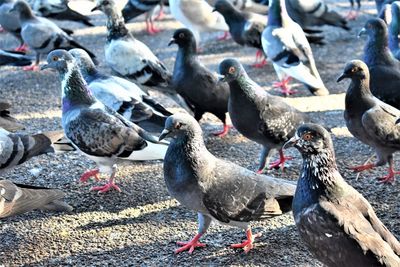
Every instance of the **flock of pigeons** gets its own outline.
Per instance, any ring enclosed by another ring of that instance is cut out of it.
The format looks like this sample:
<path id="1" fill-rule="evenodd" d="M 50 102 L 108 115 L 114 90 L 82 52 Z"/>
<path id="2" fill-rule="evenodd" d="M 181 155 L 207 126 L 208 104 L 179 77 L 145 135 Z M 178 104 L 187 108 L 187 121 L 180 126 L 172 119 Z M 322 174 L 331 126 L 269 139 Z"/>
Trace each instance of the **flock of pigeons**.
<path id="1" fill-rule="evenodd" d="M 267 57 L 272 63 L 280 81 L 275 84 L 285 96 L 295 93 L 287 84 L 292 78 L 302 83 L 314 95 L 330 94 L 319 75 L 309 42 L 323 43 L 321 31 L 311 27 L 327 24 L 349 30 L 346 20 L 319 0 L 274 0 L 259 2 L 218 0 L 212 4 L 202 0 L 172 0 L 168 2 L 147 0 L 130 0 L 121 12 L 113 0 L 98 0 L 93 10 L 101 10 L 107 17 L 107 38 L 105 46 L 105 62 L 117 77 L 98 71 L 96 56 L 72 38 L 70 30 L 61 28 L 45 17 L 74 20 L 92 26 L 89 18 L 71 10 L 65 2 L 63 8 L 56 9 L 20 0 L 0 0 L 0 24 L 22 42 L 16 51 L 0 51 L 0 64 L 24 66 L 26 70 L 38 70 L 41 54 L 47 54 L 47 63 L 39 68 L 57 70 L 62 88 L 62 132 L 49 132 L 30 136 L 14 132 L 24 128 L 9 113 L 10 104 L 0 102 L 0 169 L 11 168 L 43 153 L 77 150 L 97 163 L 98 168 L 84 173 L 80 179 L 81 183 L 105 173 L 110 177 L 106 185 L 91 188 L 103 193 L 112 189 L 122 191 L 115 182 L 118 164 L 139 160 L 164 160 L 164 177 L 169 193 L 182 204 L 198 213 L 199 230 L 190 242 L 180 242 L 176 253 L 206 246 L 198 241 L 213 221 L 245 229 L 247 240 L 231 246 L 247 252 L 253 248 L 253 241 L 262 234 L 253 234 L 250 225 L 252 221 L 263 220 L 292 211 L 301 237 L 315 257 L 328 266 L 400 266 L 400 243 L 380 221 L 368 201 L 344 180 L 337 168 L 331 136 L 325 128 L 312 122 L 308 116 L 283 101 L 281 97 L 271 95 L 250 78 L 238 59 L 225 59 L 219 65 L 219 75 L 214 74 L 199 61 L 196 54 L 201 48 L 201 33 L 205 31 L 228 31 L 236 43 L 258 49 L 256 67 L 262 67 Z M 354 171 L 359 172 L 389 163 L 389 173 L 379 180 L 384 183 L 393 183 L 398 172 L 394 171 L 393 154 L 400 149 L 400 103 L 397 92 L 400 82 L 399 42 L 400 2 L 389 1 L 377 2 L 378 14 L 385 19 L 371 18 L 359 34 L 368 36 L 364 51 L 364 61 L 356 60 L 348 62 L 338 80 L 350 79 L 351 83 L 346 93 L 344 118 L 349 131 L 359 140 L 375 149 L 378 158 L 377 162 L 354 167 Z M 205 146 L 199 121 L 207 111 L 220 119 L 225 127 L 215 135 L 222 136 L 228 134 L 230 127 L 225 120 L 228 111 L 233 125 L 243 136 L 262 145 L 258 171 L 254 172 L 212 155 Z M 172 74 L 146 44 L 135 38 L 126 28 L 125 22 L 145 12 L 149 35 L 158 31 L 153 24 L 153 12 L 160 4 L 159 17 L 165 5 L 169 5 L 172 15 L 186 27 L 175 31 L 169 43 L 179 46 Z M 62 201 L 64 194 L 58 190 L 17 184 L 7 180 L 0 180 L 0 219 L 35 209 L 71 211 L 72 207 Z M 283 150 L 294 146 L 304 158 L 298 183 L 263 175 L 269 169 L 282 167 L 289 158 L 284 156 Z M 188 113 L 172 113 L 146 92 L 149 88 L 163 91 L 187 109 Z M 31 66 L 31 58 L 23 54 L 28 48 L 36 53 L 36 62 Z M 270 163 L 270 157 L 279 151 L 279 160 Z M 347 19 L 354 19 L 358 11 L 351 9 Z"/>

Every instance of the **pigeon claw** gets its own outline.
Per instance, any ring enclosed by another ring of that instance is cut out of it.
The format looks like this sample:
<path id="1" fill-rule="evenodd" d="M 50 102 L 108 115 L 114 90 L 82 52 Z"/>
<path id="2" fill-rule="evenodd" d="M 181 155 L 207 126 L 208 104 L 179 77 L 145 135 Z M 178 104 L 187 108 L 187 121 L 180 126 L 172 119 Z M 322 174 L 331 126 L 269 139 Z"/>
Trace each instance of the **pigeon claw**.
<path id="1" fill-rule="evenodd" d="M 202 234 L 197 234 L 193 239 L 187 242 L 182 242 L 178 241 L 177 244 L 183 247 L 180 248 L 175 250 L 175 254 L 188 250 L 188 254 L 192 254 L 195 248 L 198 247 L 205 247 L 206 245 L 206 244 L 198 242 Z"/>
<path id="2" fill-rule="evenodd" d="M 355 20 L 358 18 L 358 11 L 350 10 L 346 16 L 346 19 L 350 21 Z"/>
<path id="3" fill-rule="evenodd" d="M 232 126 L 224 124 L 223 129 L 223 130 L 219 132 L 214 133 L 213 132 L 214 136 L 223 137 L 228 134 L 229 131 Z"/>
<path id="4" fill-rule="evenodd" d="M 372 164 L 358 165 L 360 166 L 349 167 L 349 169 L 353 170 L 355 172 L 361 172 L 367 170 L 373 169 L 375 166 L 375 164 L 370 163 Z"/>
<path id="5" fill-rule="evenodd" d="M 228 31 L 225 31 L 223 35 L 217 38 L 218 41 L 221 41 L 226 40 L 230 38 L 230 35 Z"/>
<path id="6" fill-rule="evenodd" d="M 292 79 L 291 77 L 287 77 L 280 82 L 274 82 L 273 85 L 274 88 L 280 88 L 282 94 L 286 96 L 292 95 L 298 93 L 298 91 L 297 90 L 293 90 L 289 88 L 288 84 Z"/>
<path id="7" fill-rule="evenodd" d="M 284 166 L 284 163 L 289 160 L 291 160 L 294 158 L 290 157 L 285 157 L 282 150 L 279 150 L 279 152 L 280 158 L 277 160 L 271 163 L 271 165 L 269 167 L 270 171 L 272 169 L 278 169 L 280 166 L 283 170 Z"/>
<path id="8" fill-rule="evenodd" d="M 396 174 L 400 174 L 400 171 L 395 171 L 391 168 L 389 168 L 389 172 L 388 175 L 378 178 L 378 181 L 381 183 L 386 183 L 384 184 L 388 183 L 393 184 L 395 181 L 395 176 Z"/>
<path id="9" fill-rule="evenodd" d="M 22 52 L 24 53 L 28 51 L 28 47 L 25 43 L 21 45 L 20 46 L 15 48 L 14 51 L 18 52 Z"/>
<path id="10" fill-rule="evenodd" d="M 264 67 L 267 63 L 265 56 L 263 52 L 263 50 L 259 50 L 261 49 L 257 50 L 256 55 L 255 61 L 254 64 L 250 65 L 254 68 L 260 68 Z M 261 61 L 261 62 L 258 61 L 262 60 Z"/>
<path id="11" fill-rule="evenodd" d="M 120 192 L 122 192 L 122 190 L 112 181 L 110 181 L 110 182 L 102 186 L 96 186 L 91 188 L 90 190 L 93 191 L 98 191 L 100 193 L 105 193 L 112 189 L 114 189 Z"/>
<path id="12" fill-rule="evenodd" d="M 37 65 L 29 65 L 31 66 L 27 66 L 23 67 L 23 70 L 26 71 L 39 71 L 40 69 L 41 68 Z"/>
<path id="13" fill-rule="evenodd" d="M 266 64 L 267 66 L 267 60 L 265 58 L 260 62 L 256 62 L 250 66 L 254 67 L 252 68 L 263 68 Z"/>
<path id="14" fill-rule="evenodd" d="M 93 177 L 98 181 L 100 180 L 99 175 L 99 170 L 95 169 L 93 170 L 89 170 L 82 174 L 79 180 L 81 183 L 85 183 L 92 177 Z"/>
<path id="15" fill-rule="evenodd" d="M 241 243 L 237 244 L 233 244 L 232 243 L 231 248 L 243 248 L 244 252 L 247 253 L 252 249 L 254 248 L 253 241 L 254 243 L 255 238 L 261 237 L 262 233 L 258 233 L 254 235 L 252 234 L 251 229 L 250 229 L 246 231 L 247 239 Z"/>
<path id="16" fill-rule="evenodd" d="M 156 28 L 154 25 L 155 24 L 151 21 L 146 21 L 146 30 L 149 35 L 155 35 L 161 32 L 161 30 Z"/>

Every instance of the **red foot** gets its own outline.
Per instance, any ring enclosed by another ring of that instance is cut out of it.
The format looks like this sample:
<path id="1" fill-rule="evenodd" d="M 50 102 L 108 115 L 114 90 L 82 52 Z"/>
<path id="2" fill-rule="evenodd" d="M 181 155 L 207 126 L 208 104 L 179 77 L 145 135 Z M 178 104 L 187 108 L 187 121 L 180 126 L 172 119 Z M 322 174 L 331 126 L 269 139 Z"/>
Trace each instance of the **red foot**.
<path id="1" fill-rule="evenodd" d="M 280 82 L 274 82 L 273 85 L 274 88 L 279 88 L 281 89 L 281 93 L 285 95 L 286 96 L 290 95 L 298 93 L 297 92 L 297 90 L 292 90 L 288 87 L 288 83 L 290 82 L 292 78 L 291 77 L 287 77 Z"/>
<path id="2" fill-rule="evenodd" d="M 359 13 L 358 11 L 350 10 L 346 16 L 346 19 L 350 21 L 352 20 L 356 20 L 358 17 L 358 13 Z"/>
<path id="3" fill-rule="evenodd" d="M 107 192 L 113 188 L 118 191 L 121 192 L 123 191 L 112 181 L 109 181 L 108 183 L 103 186 L 99 186 L 93 187 L 92 186 L 91 191 L 99 191 L 99 193 L 103 193 Z"/>
<path id="4" fill-rule="evenodd" d="M 260 68 L 264 67 L 267 63 L 265 56 L 262 50 L 258 49 L 260 50 L 257 50 L 256 54 L 256 58 L 254 64 L 251 66 L 255 68 Z M 261 62 L 260 61 L 259 63 L 260 59 L 262 59 Z"/>
<path id="5" fill-rule="evenodd" d="M 219 137 L 223 137 L 228 133 L 230 128 L 232 128 L 232 126 L 224 124 L 223 130 L 220 132 L 213 133 L 214 135 Z"/>
<path id="6" fill-rule="evenodd" d="M 163 10 L 163 8 L 162 6 L 158 14 L 155 18 L 155 20 L 162 20 L 165 16 L 165 14 Z"/>
<path id="7" fill-rule="evenodd" d="M 156 28 L 154 25 L 154 23 L 150 21 L 151 22 L 146 21 L 146 30 L 149 35 L 155 35 L 161 32 L 161 30 Z"/>
<path id="8" fill-rule="evenodd" d="M 246 254 L 247 253 L 252 249 L 254 248 L 253 241 L 254 243 L 254 239 L 259 237 L 263 234 L 262 233 L 258 233 L 254 235 L 252 234 L 251 229 L 250 229 L 246 231 L 247 238 L 248 239 L 243 242 L 238 244 L 232 244 L 231 247 L 234 248 L 243 248 Z"/>
<path id="9" fill-rule="evenodd" d="M 199 242 L 198 241 L 202 235 L 202 234 L 199 233 L 191 240 L 187 242 L 177 242 L 178 245 L 183 246 L 180 248 L 175 250 L 175 254 L 179 253 L 186 250 L 190 250 L 187 252 L 190 254 L 192 254 L 192 253 L 196 247 L 204 247 L 207 245 Z"/>
<path id="10" fill-rule="evenodd" d="M 30 65 L 32 66 L 27 66 L 23 67 L 23 70 L 26 71 L 39 71 L 40 69 L 41 68 L 37 65 Z"/>
<path id="11" fill-rule="evenodd" d="M 284 168 L 284 164 L 287 160 L 291 160 L 294 158 L 290 157 L 285 157 L 282 150 L 283 149 L 279 150 L 279 152 L 280 158 L 272 163 L 271 164 L 268 169 L 279 168 L 280 165 L 282 169 Z"/>
<path id="12" fill-rule="evenodd" d="M 19 52 L 24 52 L 24 53 L 28 51 L 28 46 L 26 44 L 22 44 L 22 45 L 14 49 L 14 51 Z"/>
<path id="13" fill-rule="evenodd" d="M 375 166 L 376 165 L 372 163 L 370 164 L 362 165 L 351 167 L 348 168 L 352 170 L 355 172 L 361 172 L 366 170 L 373 169 Z"/>
<path id="14" fill-rule="evenodd" d="M 393 168 L 389 168 L 389 172 L 388 175 L 384 176 L 385 177 L 378 178 L 378 181 L 381 183 L 389 183 L 393 184 L 395 180 L 395 176 L 396 174 L 400 174 L 400 171 L 394 171 Z"/>
<path id="15" fill-rule="evenodd" d="M 228 31 L 225 31 L 223 35 L 217 38 L 218 41 L 226 40 L 230 38 L 230 35 Z"/>
<path id="16" fill-rule="evenodd" d="M 256 173 L 258 174 L 262 174 L 263 173 L 263 169 L 259 170 L 258 169 Z"/>
<path id="17" fill-rule="evenodd" d="M 85 183 L 92 177 L 93 177 L 98 181 L 100 180 L 99 175 L 98 177 L 99 171 L 100 170 L 95 169 L 93 170 L 89 170 L 82 174 L 79 180 L 80 182 Z"/>
<path id="18" fill-rule="evenodd" d="M 263 68 L 266 64 L 267 66 L 267 60 L 264 58 L 261 62 L 257 63 L 255 63 L 252 65 L 250 65 L 254 68 Z"/>

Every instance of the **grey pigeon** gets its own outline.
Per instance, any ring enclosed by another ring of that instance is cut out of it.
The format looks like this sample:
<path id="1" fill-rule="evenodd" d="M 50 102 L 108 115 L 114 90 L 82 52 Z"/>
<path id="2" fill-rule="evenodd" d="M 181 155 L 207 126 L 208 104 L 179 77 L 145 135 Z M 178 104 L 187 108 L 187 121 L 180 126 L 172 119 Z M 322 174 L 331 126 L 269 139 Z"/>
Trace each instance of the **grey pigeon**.
<path id="1" fill-rule="evenodd" d="M 0 101 L 0 128 L 2 128 L 8 131 L 12 131 L 12 132 L 24 129 L 24 126 L 13 117 L 10 114 L 9 108 L 10 109 L 11 108 L 11 104 L 9 102 L 5 101 Z"/>
<path id="2" fill-rule="evenodd" d="M 107 18 L 107 39 L 105 47 L 105 60 L 109 67 L 120 76 L 131 79 L 136 83 L 149 86 L 155 86 L 160 89 L 167 89 L 171 78 L 171 74 L 161 61 L 154 55 L 150 48 L 140 41 L 133 37 L 126 27 L 123 19 L 113 0 L 98 0 L 96 7 L 91 10 L 100 10 L 106 14 Z"/>
<path id="3" fill-rule="evenodd" d="M 31 65 L 33 59 L 31 57 L 24 55 L 26 54 L 22 52 L 12 51 L 8 51 L 0 49 L 0 66 L 8 65 L 11 66 L 24 66 Z"/>
<path id="4" fill-rule="evenodd" d="M 234 6 L 234 8 L 243 12 L 256 13 L 262 15 L 267 15 L 268 13 L 268 5 L 265 5 L 252 0 L 228 0 L 228 2 Z M 206 0 L 211 6 L 215 6 L 217 1 L 219 0 Z"/>
<path id="5" fill-rule="evenodd" d="M 291 158 L 284 157 L 282 146 L 294 135 L 295 131 L 300 124 L 309 121 L 307 115 L 299 111 L 293 107 L 285 103 L 280 97 L 271 95 L 264 90 L 249 77 L 240 63 L 234 59 L 226 59 L 220 63 L 219 68 L 220 73 L 223 77 L 222 79 L 228 82 L 230 87 L 230 95 L 228 108 L 230 117 L 234 127 L 242 134 L 249 139 L 262 145 L 263 149 L 260 155 L 260 161 L 258 173 L 262 173 L 267 168 L 283 167 L 286 160 Z M 270 158 L 276 150 L 279 150 L 280 159 L 269 166 L 269 162 Z"/>
<path id="6" fill-rule="evenodd" d="M 107 106 L 118 112 L 127 119 L 135 123 L 149 131 L 161 132 L 163 126 L 164 126 L 166 118 L 173 114 L 167 110 L 158 102 L 146 93 L 135 84 L 123 78 L 108 75 L 103 73 L 98 70 L 88 54 L 84 50 L 75 48 L 69 51 L 73 57 L 77 60 L 81 73 L 87 83 L 89 88 L 95 97 Z"/>
<path id="7" fill-rule="evenodd" d="M 391 14 L 392 18 L 390 23 L 388 26 L 389 33 L 389 37 L 388 44 L 392 54 L 397 60 L 400 60 L 400 53 L 399 40 L 398 36 L 400 33 L 400 2 L 398 1 L 397 1 L 391 4 Z"/>
<path id="8" fill-rule="evenodd" d="M 400 94 L 399 90 L 400 86 L 400 62 L 393 57 L 388 46 L 388 32 L 387 27 L 384 21 L 378 18 L 367 20 L 363 29 L 359 32 L 359 37 L 365 34 L 369 36 L 364 47 L 363 61 L 367 64 L 370 74 L 370 89 L 372 94 L 384 102 L 397 108 L 398 110 L 400 107 Z"/>
<path id="9" fill-rule="evenodd" d="M 164 163 L 164 177 L 169 193 L 183 205 L 192 210 L 198 212 L 198 218 L 199 226 L 198 233 L 190 242 L 178 242 L 182 247 L 174 252 L 178 253 L 187 250 L 192 253 L 195 248 L 205 246 L 205 244 L 199 243 L 199 239 L 204 235 L 212 221 L 241 228 L 246 231 L 247 239 L 243 243 L 230 245 L 234 248 L 243 248 L 246 253 L 253 248 L 254 239 L 262 234 L 253 234 L 249 222 L 263 220 L 289 212 L 296 186 L 294 182 L 257 174 L 231 162 L 217 158 L 208 151 L 204 143 L 200 126 L 193 117 L 182 113 L 172 115 L 167 119 L 165 128 L 160 136 L 160 140 L 169 137 L 173 138 L 169 146 Z"/>
<path id="10" fill-rule="evenodd" d="M 313 255 L 326 266 L 330 267 L 379 266 L 400 266 L 400 243 L 378 218 L 369 202 L 356 190 L 343 179 L 337 167 L 333 145 L 330 135 L 322 126 L 315 124 L 304 124 L 298 128 L 295 135 L 284 147 L 294 146 L 302 154 L 303 162 L 293 202 L 293 214 L 296 225 L 301 238 Z"/>
<path id="11" fill-rule="evenodd" d="M 21 28 L 19 20 L 18 14 L 9 12 L 13 7 L 16 1 L 14 0 L 0 0 L 0 24 L 3 29 L 7 32 L 8 32 L 18 39 L 19 43 L 19 46 L 14 50 L 18 51 L 23 52 L 27 50 L 27 46 L 24 43 L 22 39 L 21 32 Z"/>
<path id="12" fill-rule="evenodd" d="M 224 125 L 223 131 L 216 133 L 220 137 L 224 136 L 229 132 L 229 127 L 226 123 L 226 115 L 229 96 L 229 87 L 227 83 L 218 81 L 217 75 L 209 70 L 198 60 L 196 52 L 196 42 L 193 33 L 189 30 L 184 28 L 175 31 L 169 45 L 173 44 L 177 44 L 179 48 L 177 54 L 172 81 L 172 85 L 176 92 L 182 96 L 189 106 L 193 110 L 195 119 L 199 121 L 205 112 L 210 112 L 220 119 Z"/>
<path id="13" fill-rule="evenodd" d="M 352 79 L 347 91 L 345 101 L 345 109 L 344 116 L 347 127 L 352 135 L 375 150 L 378 158 L 377 162 L 350 168 L 357 172 L 374 168 L 389 163 L 389 174 L 379 179 L 381 182 L 394 183 L 395 177 L 399 172 L 394 171 L 393 153 L 400 150 L 400 125 L 396 125 L 396 121 L 400 116 L 399 110 L 381 101 L 371 94 L 369 82 L 370 77 L 367 65 L 360 60 L 354 60 L 346 64 L 342 75 L 338 78 L 338 82 L 345 78 Z M 381 86 L 385 86 L 384 82 Z"/>
<path id="14" fill-rule="evenodd" d="M 311 48 L 301 27 L 290 18 L 287 13 L 284 0 L 271 0 L 268 18 L 268 23 L 262 35 L 262 45 L 264 51 L 272 63 L 280 81 L 273 86 L 280 87 L 284 96 L 295 93 L 286 86 L 291 77 L 303 83 L 310 91 L 313 95 L 328 95 L 329 93 L 322 81 L 316 67 Z"/>
<path id="15" fill-rule="evenodd" d="M 304 29 L 315 26 L 319 26 L 328 25 L 332 26 L 339 27 L 346 30 L 351 30 L 347 25 L 347 20 L 335 11 L 330 9 L 328 5 L 322 0 L 285 0 L 287 11 L 289 16 Z"/>
<path id="16" fill-rule="evenodd" d="M 62 125 L 66 136 L 74 146 L 84 155 L 96 162 L 98 169 L 85 172 L 80 179 L 83 183 L 91 177 L 98 178 L 98 173 L 106 173 L 110 176 L 109 181 L 106 185 L 92 188 L 92 190 L 99 190 L 99 192 L 106 192 L 113 188 L 120 191 L 120 188 L 116 185 L 114 181 L 118 163 L 130 160 L 150 160 L 163 159 L 168 145 L 157 142 L 156 138 L 135 124 L 131 122 L 115 111 L 103 104 L 93 96 L 81 74 L 77 63 L 70 53 L 64 50 L 53 50 L 47 57 L 48 64 L 43 66 L 42 69 L 50 68 L 55 69 L 59 72 L 62 86 Z"/>
<path id="17" fill-rule="evenodd" d="M 21 214 L 27 212 L 38 209 L 43 210 L 57 211 L 61 212 L 62 211 L 67 212 L 72 211 L 73 208 L 69 205 L 61 200 L 66 195 L 61 191 L 56 189 L 52 189 L 27 185 L 17 184 L 7 180 L 0 180 L 0 219 Z"/>
<path id="18" fill-rule="evenodd" d="M 35 70 L 39 69 L 38 65 L 40 60 L 40 54 L 47 53 L 54 49 L 59 48 L 69 49 L 70 48 L 81 48 L 88 52 L 93 59 L 96 56 L 74 40 L 64 31 L 51 21 L 45 18 L 39 18 L 34 15 L 27 2 L 20 0 L 15 3 L 13 7 L 9 12 L 16 12 L 19 16 L 21 28 L 21 34 L 24 41 L 36 54 L 36 60 L 35 64 L 28 68 L 24 68 L 27 70 Z"/>

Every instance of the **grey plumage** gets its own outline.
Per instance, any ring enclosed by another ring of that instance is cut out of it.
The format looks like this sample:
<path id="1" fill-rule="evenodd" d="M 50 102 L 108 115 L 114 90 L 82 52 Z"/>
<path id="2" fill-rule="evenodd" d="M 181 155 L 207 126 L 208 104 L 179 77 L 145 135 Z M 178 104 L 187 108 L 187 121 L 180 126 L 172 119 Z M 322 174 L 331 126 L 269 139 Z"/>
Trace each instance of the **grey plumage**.
<path id="1" fill-rule="evenodd" d="M 390 8 L 391 14 L 391 20 L 389 26 L 388 24 L 389 40 L 388 42 L 389 48 L 393 56 L 398 60 L 400 60 L 400 53 L 399 40 L 398 36 L 400 32 L 400 1 L 395 1 L 397 2 L 392 3 Z"/>
<path id="2" fill-rule="evenodd" d="M 378 159 L 376 163 L 353 167 L 352 169 L 357 172 L 373 168 L 377 166 L 382 166 L 389 163 L 389 172 L 387 176 L 381 178 L 381 182 L 394 182 L 396 172 L 393 169 L 393 153 L 400 150 L 400 125 L 396 125 L 396 121 L 400 116 L 399 110 L 381 101 L 371 94 L 369 82 L 369 71 L 367 65 L 361 61 L 357 60 L 353 60 L 346 65 L 342 75 L 337 79 L 340 81 L 345 78 L 351 78 L 351 83 L 347 91 L 345 101 L 345 108 L 344 117 L 348 128 L 352 135 L 364 143 L 372 147 L 376 152 Z M 385 84 L 380 85 L 385 87 Z"/>
<path id="3" fill-rule="evenodd" d="M 19 21 L 18 14 L 9 12 L 12 8 L 14 5 L 16 1 L 14 0 L 0 0 L 0 24 L 3 28 L 6 31 L 12 34 L 13 36 L 17 38 L 21 46 L 23 45 L 23 41 L 21 35 L 21 27 Z"/>
<path id="4" fill-rule="evenodd" d="M 276 150 L 280 150 L 280 160 L 271 166 L 274 167 L 284 166 L 285 158 L 282 152 L 282 146 L 294 135 L 295 131 L 300 124 L 309 121 L 308 116 L 287 104 L 279 97 L 271 95 L 250 79 L 241 64 L 236 59 L 225 59 L 219 66 L 220 73 L 229 84 L 230 88 L 230 95 L 228 107 L 230 118 L 235 128 L 246 137 L 262 145 L 263 149 L 260 156 L 260 162 L 258 172 L 262 172 L 268 168 L 270 158 Z"/>
<path id="5" fill-rule="evenodd" d="M 190 254 L 196 246 L 202 246 L 197 242 L 206 231 L 212 220 L 225 224 L 242 228 L 247 231 L 248 240 L 241 244 L 233 247 L 243 247 L 247 253 L 253 246 L 253 237 L 250 226 L 250 221 L 264 220 L 290 211 L 291 202 L 295 189 L 295 183 L 290 181 L 257 174 L 233 163 L 217 158 L 208 151 L 204 143 L 200 126 L 190 115 L 180 113 L 172 115 L 167 119 L 165 128 L 160 136 L 160 140 L 166 137 L 172 137 L 164 162 L 164 177 L 169 193 L 183 205 L 199 214 L 199 231 L 195 238 L 176 251 L 177 253 L 188 249 Z"/>
<path id="6" fill-rule="evenodd" d="M 0 49 L 0 66 L 8 65 L 13 66 L 26 66 L 31 64 L 33 59 L 29 56 L 26 56 L 24 53 L 20 52 L 12 51 L 8 51 Z"/>
<path id="7" fill-rule="evenodd" d="M 9 109 L 11 108 L 11 104 L 9 102 L 5 101 L 0 101 L 0 128 L 2 128 L 8 131 L 16 131 L 24 129 L 24 125 L 23 125 L 10 115 L 10 113 Z"/>
<path id="8" fill-rule="evenodd" d="M 56 189 L 52 189 L 27 185 L 17 184 L 7 180 L 0 180 L 0 218 L 4 218 L 17 215 L 37 209 L 51 211 L 67 212 L 72 211 L 73 208 L 61 199 L 66 195 L 61 191 Z"/>
<path id="9" fill-rule="evenodd" d="M 258 3 L 252 0 L 228 0 L 229 3 L 233 5 L 235 9 L 245 12 L 256 13 L 262 15 L 267 15 L 268 13 L 268 5 L 263 5 L 265 4 Z M 215 6 L 217 1 L 219 0 L 207 0 L 207 1 L 211 6 Z"/>
<path id="10" fill-rule="evenodd" d="M 379 266 L 400 266 L 400 243 L 378 218 L 369 202 L 358 192 L 344 180 L 337 168 L 332 140 L 328 132 L 321 125 L 311 124 L 305 124 L 300 126 L 295 135 L 284 147 L 295 146 L 303 156 L 303 164 L 299 178 L 293 204 L 293 213 L 295 222 L 301 238 L 313 255 L 327 267 Z"/>

